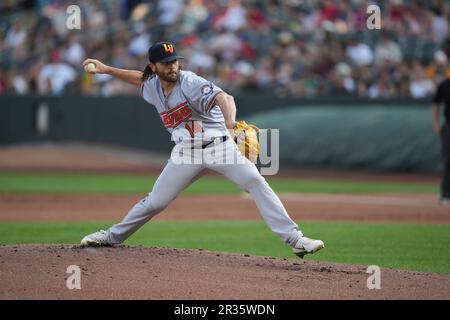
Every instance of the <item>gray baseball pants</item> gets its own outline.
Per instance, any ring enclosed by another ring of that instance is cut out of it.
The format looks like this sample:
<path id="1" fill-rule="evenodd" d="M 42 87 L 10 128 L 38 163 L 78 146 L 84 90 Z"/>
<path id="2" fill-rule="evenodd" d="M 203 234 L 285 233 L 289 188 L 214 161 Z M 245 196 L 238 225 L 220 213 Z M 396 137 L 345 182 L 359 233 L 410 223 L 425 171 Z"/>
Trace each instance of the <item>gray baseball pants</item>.
<path id="1" fill-rule="evenodd" d="M 121 222 L 113 226 L 108 230 L 109 242 L 113 244 L 118 244 L 123 242 L 153 217 L 162 211 L 187 187 L 207 170 L 212 170 L 222 175 L 249 193 L 254 200 L 258 209 L 268 227 L 286 243 L 293 247 L 299 238 L 303 235 L 298 226 L 289 216 L 280 200 L 260 173 L 254 164 L 241 155 L 233 140 L 229 139 L 224 142 L 216 143 L 204 149 L 195 149 L 196 155 L 192 156 L 193 148 L 180 145 L 175 146 L 170 159 L 155 183 L 151 192 L 131 209 Z M 181 163 L 180 156 L 185 160 L 191 157 L 189 163 Z M 195 157 L 200 153 L 201 162 Z"/>

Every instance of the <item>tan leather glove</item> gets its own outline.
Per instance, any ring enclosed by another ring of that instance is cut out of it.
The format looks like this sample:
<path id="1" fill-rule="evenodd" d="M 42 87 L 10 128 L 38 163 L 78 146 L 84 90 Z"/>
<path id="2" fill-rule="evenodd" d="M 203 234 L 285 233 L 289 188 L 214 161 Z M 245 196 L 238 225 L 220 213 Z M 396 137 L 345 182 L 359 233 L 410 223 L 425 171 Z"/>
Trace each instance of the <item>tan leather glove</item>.
<path id="1" fill-rule="evenodd" d="M 255 164 L 259 155 L 260 149 L 260 145 L 258 139 L 257 133 L 259 132 L 259 128 L 254 125 L 248 124 L 244 121 L 238 121 L 233 129 L 233 138 L 237 145 L 240 152 L 248 159 Z"/>

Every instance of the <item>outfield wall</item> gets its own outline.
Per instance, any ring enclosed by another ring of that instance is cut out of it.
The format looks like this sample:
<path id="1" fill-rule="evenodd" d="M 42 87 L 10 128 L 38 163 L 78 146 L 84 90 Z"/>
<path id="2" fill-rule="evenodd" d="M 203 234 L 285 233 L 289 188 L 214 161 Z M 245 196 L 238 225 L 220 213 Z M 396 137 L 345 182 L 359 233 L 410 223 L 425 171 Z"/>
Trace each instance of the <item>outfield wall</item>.
<path id="1" fill-rule="evenodd" d="M 280 128 L 280 163 L 307 168 L 359 169 L 381 171 L 418 172 L 438 173 L 441 169 L 439 138 L 431 131 L 431 119 L 430 108 L 423 107 L 381 106 L 355 106 L 344 108 L 338 108 L 329 105 L 311 108 L 292 107 L 285 109 L 281 112 L 268 112 L 253 116 L 248 119 L 263 128 Z"/>
<path id="2" fill-rule="evenodd" d="M 280 149 L 281 165 L 290 165 L 294 167 L 311 168 L 359 169 L 390 171 L 437 172 L 441 171 L 439 141 L 431 130 L 431 102 L 414 100 L 380 100 L 330 99 L 280 99 L 270 95 L 245 94 L 236 96 L 238 107 L 238 118 L 243 118 L 264 128 L 280 128 Z M 138 97 L 115 97 L 111 98 L 85 97 L 0 96 L 0 145 L 23 142 L 46 141 L 82 141 L 113 144 L 164 152 L 169 152 L 172 146 L 169 135 L 162 126 L 160 118 L 153 108 Z"/>

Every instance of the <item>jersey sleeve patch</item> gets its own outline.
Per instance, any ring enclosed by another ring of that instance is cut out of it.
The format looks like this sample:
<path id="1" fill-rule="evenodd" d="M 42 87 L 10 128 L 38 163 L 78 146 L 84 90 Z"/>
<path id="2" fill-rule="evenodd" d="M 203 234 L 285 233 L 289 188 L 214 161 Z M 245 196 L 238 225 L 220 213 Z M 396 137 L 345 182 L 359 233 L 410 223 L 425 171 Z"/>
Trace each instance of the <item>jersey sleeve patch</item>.
<path id="1" fill-rule="evenodd" d="M 205 79 L 195 74 L 190 72 L 184 79 L 182 85 L 182 89 L 183 93 L 189 101 L 190 104 L 193 109 L 203 114 L 207 113 L 213 103 L 218 92 L 222 92 L 223 91 L 212 82 Z"/>
<path id="2" fill-rule="evenodd" d="M 203 96 L 207 96 L 211 94 L 213 91 L 213 87 L 212 83 L 208 83 L 210 84 L 206 84 L 201 87 L 201 93 Z"/>

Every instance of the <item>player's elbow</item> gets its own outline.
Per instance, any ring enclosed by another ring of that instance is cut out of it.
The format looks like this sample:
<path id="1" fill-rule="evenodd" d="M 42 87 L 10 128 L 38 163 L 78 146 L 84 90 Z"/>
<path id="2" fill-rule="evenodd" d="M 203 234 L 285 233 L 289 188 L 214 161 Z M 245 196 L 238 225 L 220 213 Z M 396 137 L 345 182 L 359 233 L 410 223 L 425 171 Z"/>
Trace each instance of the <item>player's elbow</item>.
<path id="1" fill-rule="evenodd" d="M 228 101 L 233 104 L 235 103 L 235 100 L 233 96 L 227 93 L 225 93 L 225 96 Z"/>
<path id="2" fill-rule="evenodd" d="M 231 95 L 223 91 L 221 92 L 216 96 L 216 100 L 219 100 L 224 101 L 222 100 L 230 101 L 234 101 L 234 97 Z"/>
<path id="3" fill-rule="evenodd" d="M 223 99 L 222 101 L 230 108 L 236 110 L 236 105 L 235 100 L 233 96 L 227 93 L 223 92 L 222 95 L 221 99 Z"/>
<path id="4" fill-rule="evenodd" d="M 215 98 L 215 102 L 219 104 L 224 102 L 227 101 L 227 94 L 224 92 L 220 92 Z"/>
<path id="5" fill-rule="evenodd" d="M 229 109 L 230 105 L 230 101 L 227 94 L 223 92 L 220 92 L 215 98 L 215 104 L 219 106 L 222 110 L 222 111 L 225 109 Z"/>

